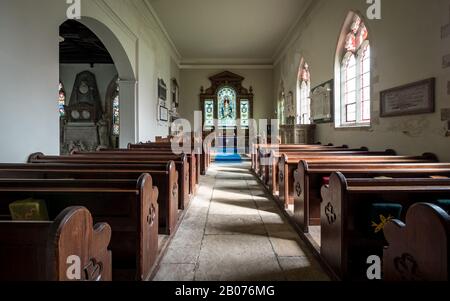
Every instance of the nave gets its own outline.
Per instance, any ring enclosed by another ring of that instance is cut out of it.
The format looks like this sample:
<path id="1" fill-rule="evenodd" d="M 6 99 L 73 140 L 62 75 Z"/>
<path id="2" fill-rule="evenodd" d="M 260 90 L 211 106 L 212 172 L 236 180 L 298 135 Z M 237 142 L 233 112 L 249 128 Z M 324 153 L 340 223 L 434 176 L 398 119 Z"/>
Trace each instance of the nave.
<path id="1" fill-rule="evenodd" d="M 170 280 L 300 280 L 318 280 L 372 282 L 409 281 L 449 281 L 450 269 L 450 0 L 336 0 L 0 0 L 0 78 L 2 93 L 0 109 L 0 281 L 137 281 L 153 287 Z"/>
<path id="2" fill-rule="evenodd" d="M 161 263 L 158 271 L 153 280 L 158 281 L 325 281 L 329 278 L 313 255 L 283 215 L 278 206 L 264 191 L 263 187 L 251 173 L 249 162 L 241 163 L 227 163 L 213 164 L 205 177 L 201 179 L 198 194 L 191 204 Z"/>

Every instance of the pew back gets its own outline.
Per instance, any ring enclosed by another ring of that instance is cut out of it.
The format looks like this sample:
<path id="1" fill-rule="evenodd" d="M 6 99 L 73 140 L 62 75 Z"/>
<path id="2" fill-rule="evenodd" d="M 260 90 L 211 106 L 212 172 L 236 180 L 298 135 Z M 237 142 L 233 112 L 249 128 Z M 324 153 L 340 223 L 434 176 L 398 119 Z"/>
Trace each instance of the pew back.
<path id="1" fill-rule="evenodd" d="M 167 156 L 151 157 L 147 156 L 121 155 L 107 155 L 103 156 L 99 155 L 82 155 L 60 156 L 47 156 L 41 153 L 35 153 L 30 156 L 28 162 L 33 164 L 54 163 L 81 164 L 122 164 L 126 165 L 157 164 L 165 166 L 173 161 L 178 174 L 176 178 L 178 185 L 179 192 L 176 193 L 179 206 L 180 209 L 187 207 L 190 201 L 189 188 L 189 165 L 186 160 L 186 156 Z"/>

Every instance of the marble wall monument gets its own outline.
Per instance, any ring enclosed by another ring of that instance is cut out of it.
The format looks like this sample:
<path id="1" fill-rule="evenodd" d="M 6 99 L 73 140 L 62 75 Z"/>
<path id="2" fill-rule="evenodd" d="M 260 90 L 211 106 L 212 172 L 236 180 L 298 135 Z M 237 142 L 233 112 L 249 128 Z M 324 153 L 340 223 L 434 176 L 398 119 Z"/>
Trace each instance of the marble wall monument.
<path id="1" fill-rule="evenodd" d="M 104 119 L 104 114 L 98 89 L 95 75 L 87 70 L 77 75 L 72 92 L 69 104 L 66 108 L 66 119 L 63 125 L 63 141 L 61 147 L 61 154 L 67 154 L 74 150 L 89 151 L 93 151 L 100 147 L 109 147 L 109 140 L 107 131 L 105 131 L 106 122 Z"/>

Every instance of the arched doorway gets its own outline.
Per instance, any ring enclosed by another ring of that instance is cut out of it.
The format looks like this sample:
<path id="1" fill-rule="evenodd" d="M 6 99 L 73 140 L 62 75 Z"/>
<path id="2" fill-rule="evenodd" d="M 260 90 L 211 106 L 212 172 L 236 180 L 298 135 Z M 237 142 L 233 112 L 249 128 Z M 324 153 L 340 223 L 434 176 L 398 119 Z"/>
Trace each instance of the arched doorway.
<path id="1" fill-rule="evenodd" d="M 66 20 L 60 27 L 60 78 L 64 85 L 66 93 L 66 114 L 62 123 L 61 138 L 61 153 L 69 152 L 73 148 L 92 150 L 98 147 L 125 147 L 130 142 L 136 142 L 137 137 L 136 114 L 136 82 L 134 72 L 129 59 L 124 49 L 112 31 L 102 23 L 90 17 L 84 17 L 79 20 Z M 112 128 L 112 122 L 116 124 Z"/>

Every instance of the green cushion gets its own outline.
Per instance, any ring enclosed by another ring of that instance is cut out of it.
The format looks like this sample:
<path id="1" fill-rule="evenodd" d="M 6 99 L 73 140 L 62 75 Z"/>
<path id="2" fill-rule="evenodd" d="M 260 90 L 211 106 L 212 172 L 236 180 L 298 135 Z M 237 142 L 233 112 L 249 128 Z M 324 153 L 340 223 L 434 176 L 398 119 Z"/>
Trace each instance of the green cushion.
<path id="1" fill-rule="evenodd" d="M 28 199 L 16 201 L 10 204 L 9 207 L 12 219 L 12 220 L 17 221 L 49 221 L 49 217 L 45 201 L 30 198 Z"/>
<path id="2" fill-rule="evenodd" d="M 369 207 L 368 233 L 370 237 L 378 239 L 384 239 L 383 229 L 386 224 L 389 220 L 396 219 L 400 219 L 403 208 L 401 204 L 393 203 L 374 203 Z"/>
<path id="3" fill-rule="evenodd" d="M 447 212 L 449 215 L 450 213 L 450 199 L 445 200 L 444 198 L 443 200 L 439 200 L 437 201 L 437 205 Z"/>

